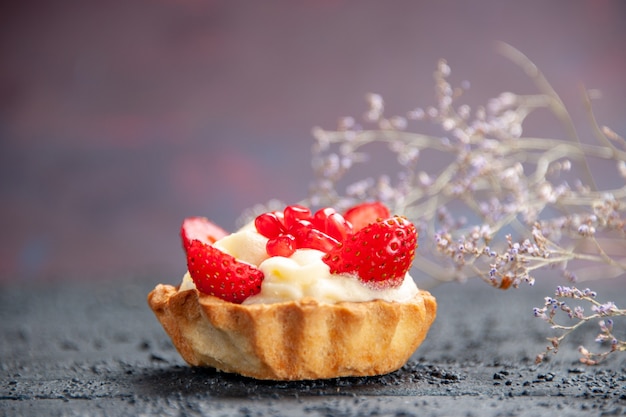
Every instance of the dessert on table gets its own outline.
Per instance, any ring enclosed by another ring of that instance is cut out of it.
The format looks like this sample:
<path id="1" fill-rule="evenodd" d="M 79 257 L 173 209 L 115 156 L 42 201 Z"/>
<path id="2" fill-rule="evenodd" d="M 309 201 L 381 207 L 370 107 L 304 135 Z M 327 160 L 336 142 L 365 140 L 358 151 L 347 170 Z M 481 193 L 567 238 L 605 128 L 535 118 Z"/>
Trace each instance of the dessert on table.
<path id="1" fill-rule="evenodd" d="M 418 288 L 409 272 L 417 247 L 417 231 L 409 220 L 401 216 L 392 216 L 381 202 L 370 202 L 357 205 L 340 214 L 330 207 L 313 211 L 301 205 L 289 205 L 282 210 L 263 213 L 236 232 L 230 234 L 204 217 L 191 217 L 182 221 L 181 236 L 187 260 L 187 270 L 178 286 L 159 284 L 148 296 L 148 303 L 184 360 L 192 366 L 205 366 L 258 379 L 277 380 L 298 380 L 387 374 L 402 367 L 424 339 L 436 315 L 437 302 L 431 294 Z"/>

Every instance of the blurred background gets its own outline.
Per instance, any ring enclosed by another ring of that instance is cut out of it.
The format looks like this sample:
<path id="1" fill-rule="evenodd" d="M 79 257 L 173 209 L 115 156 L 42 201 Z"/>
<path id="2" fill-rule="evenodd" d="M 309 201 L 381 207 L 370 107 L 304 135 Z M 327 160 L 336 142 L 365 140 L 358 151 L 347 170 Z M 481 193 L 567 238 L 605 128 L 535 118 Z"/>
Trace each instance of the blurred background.
<path id="1" fill-rule="evenodd" d="M 365 107 L 364 95 L 370 91 L 382 94 L 391 113 L 434 104 L 433 72 L 440 57 L 447 59 L 453 71 L 452 82 L 471 81 L 468 100 L 481 104 L 504 90 L 533 94 L 536 90 L 520 69 L 496 52 L 494 41 L 504 41 L 523 51 L 545 74 L 577 118 L 585 117 L 579 86 L 600 89 L 604 96 L 594 104 L 597 119 L 623 135 L 626 129 L 626 2 L 620 0 L 494 1 L 309 1 L 112 0 L 104 1 L 60 0 L 56 1 L 2 2 L 0 13 L 0 280 L 117 279 L 148 275 L 156 281 L 176 283 L 186 267 L 178 236 L 181 219 L 193 215 L 205 215 L 229 230 L 245 209 L 274 198 L 292 203 L 306 196 L 312 173 L 310 165 L 311 129 L 315 126 L 333 128 L 340 116 L 361 115 Z M 544 134 L 558 133 L 549 125 L 541 127 Z"/>

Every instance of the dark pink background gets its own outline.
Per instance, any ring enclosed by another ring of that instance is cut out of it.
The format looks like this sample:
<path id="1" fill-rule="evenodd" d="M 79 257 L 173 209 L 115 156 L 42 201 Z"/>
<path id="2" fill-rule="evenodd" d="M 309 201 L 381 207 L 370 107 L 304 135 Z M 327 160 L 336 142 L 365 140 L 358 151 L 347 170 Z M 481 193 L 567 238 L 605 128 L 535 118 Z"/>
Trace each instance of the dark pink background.
<path id="1" fill-rule="evenodd" d="M 312 174 L 309 162 L 312 126 L 333 127 L 339 116 L 360 114 L 364 108 L 363 94 L 372 91 L 383 94 L 392 112 L 433 104 L 432 73 L 439 58 L 447 58 L 453 70 L 453 81 L 471 80 L 469 99 L 481 103 L 505 89 L 528 94 L 536 90 L 519 69 L 495 52 L 494 41 L 506 41 L 526 53 L 544 72 L 578 118 L 584 117 L 579 85 L 602 90 L 605 97 L 595 105 L 599 120 L 626 134 L 626 2 L 618 0 L 576 1 L 275 1 L 121 0 L 99 1 L 2 2 L 0 18 L 0 280 L 55 279 L 69 277 L 111 279 L 150 274 L 157 280 L 177 281 L 185 266 L 177 232 L 184 216 L 206 215 L 230 230 L 243 209 L 272 198 L 293 202 L 305 196 Z M 563 134 L 551 124 L 537 127 L 545 134 Z"/>

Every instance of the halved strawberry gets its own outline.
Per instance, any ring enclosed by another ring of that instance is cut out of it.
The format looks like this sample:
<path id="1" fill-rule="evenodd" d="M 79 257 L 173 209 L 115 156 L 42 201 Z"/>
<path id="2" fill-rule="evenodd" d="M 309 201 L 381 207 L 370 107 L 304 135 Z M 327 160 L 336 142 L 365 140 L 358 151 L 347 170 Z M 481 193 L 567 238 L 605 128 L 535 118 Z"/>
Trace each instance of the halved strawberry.
<path id="1" fill-rule="evenodd" d="M 249 264 L 241 262 L 232 256 L 223 252 L 209 244 L 204 243 L 198 240 L 192 240 L 187 250 L 187 262 L 189 273 L 197 288 L 200 292 L 214 296 L 229 302 L 240 303 L 250 296 L 259 293 L 261 289 L 261 283 L 264 278 L 262 271 Z"/>
<path id="2" fill-rule="evenodd" d="M 192 241 L 197 240 L 207 244 L 212 244 L 228 234 L 225 230 L 210 221 L 204 217 L 190 217 L 183 220 L 181 228 L 181 235 L 184 249 L 187 251 Z"/>
<path id="3" fill-rule="evenodd" d="M 351 223 L 355 232 L 372 223 L 379 219 L 386 219 L 390 217 L 390 210 L 382 203 L 377 201 L 375 202 L 367 202 L 356 205 L 350 208 L 344 213 L 343 217 Z"/>
<path id="4" fill-rule="evenodd" d="M 417 232 L 414 225 L 404 217 L 395 216 L 384 220 L 380 219 L 365 227 L 349 237 L 340 245 L 326 254 L 322 259 L 330 268 L 331 273 L 338 273 L 355 274 L 363 282 L 375 288 L 381 289 L 400 286 L 404 277 L 411 266 L 417 246 Z"/>

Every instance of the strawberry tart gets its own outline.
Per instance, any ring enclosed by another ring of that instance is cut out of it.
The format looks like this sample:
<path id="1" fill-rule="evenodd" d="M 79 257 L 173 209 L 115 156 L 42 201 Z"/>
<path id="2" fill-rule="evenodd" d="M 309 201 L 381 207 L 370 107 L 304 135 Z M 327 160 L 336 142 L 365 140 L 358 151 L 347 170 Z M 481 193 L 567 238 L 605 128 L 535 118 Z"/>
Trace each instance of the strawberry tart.
<path id="1" fill-rule="evenodd" d="M 387 207 L 378 202 L 359 204 L 341 214 L 329 207 L 314 211 L 300 205 L 287 206 L 284 210 L 261 214 L 251 223 L 231 234 L 203 217 L 188 218 L 183 223 L 181 232 L 188 270 L 179 286 L 159 284 L 148 296 L 148 303 L 184 360 L 193 366 L 205 366 L 258 379 L 281 380 L 297 380 L 386 374 L 402 367 L 424 339 L 436 315 L 437 302 L 431 294 L 418 288 L 409 274 L 417 246 L 417 233 L 413 224 L 402 216 L 391 216 Z"/>

